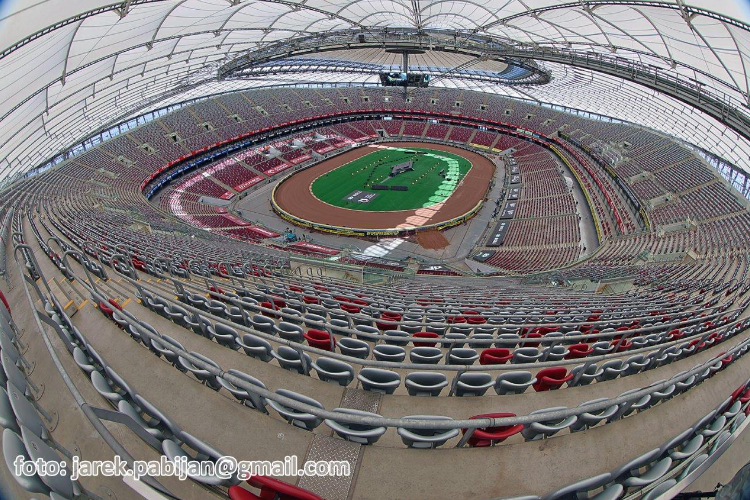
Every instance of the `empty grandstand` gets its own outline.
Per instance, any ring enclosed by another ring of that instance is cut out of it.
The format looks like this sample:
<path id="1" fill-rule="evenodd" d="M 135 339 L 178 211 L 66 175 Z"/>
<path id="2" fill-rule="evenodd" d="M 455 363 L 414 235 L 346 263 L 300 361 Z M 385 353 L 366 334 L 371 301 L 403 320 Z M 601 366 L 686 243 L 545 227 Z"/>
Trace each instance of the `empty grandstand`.
<path id="1" fill-rule="evenodd" d="M 740 2 L 669 1 L 427 0 L 156 0 L 40 2 L 0 2 L 0 442 L 0 499 L 429 500 L 655 500 L 741 497 L 750 448 L 750 163 L 749 27 Z M 398 85 L 384 86 L 382 75 L 403 75 Z"/>

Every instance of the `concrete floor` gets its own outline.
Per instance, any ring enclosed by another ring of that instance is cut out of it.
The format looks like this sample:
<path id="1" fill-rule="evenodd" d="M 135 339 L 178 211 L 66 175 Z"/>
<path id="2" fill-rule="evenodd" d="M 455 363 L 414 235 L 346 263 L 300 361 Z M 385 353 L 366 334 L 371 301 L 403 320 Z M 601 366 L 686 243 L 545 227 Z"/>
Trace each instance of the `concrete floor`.
<path id="1" fill-rule="evenodd" d="M 575 200 L 576 208 L 576 212 L 579 217 L 579 228 L 581 236 L 581 241 L 585 249 L 581 254 L 580 259 L 584 259 L 594 253 L 598 249 L 599 245 L 596 229 L 593 218 L 583 191 L 568 167 L 562 162 L 557 160 L 558 164 L 562 169 L 564 178 L 568 186 L 572 186 L 572 193 Z"/>

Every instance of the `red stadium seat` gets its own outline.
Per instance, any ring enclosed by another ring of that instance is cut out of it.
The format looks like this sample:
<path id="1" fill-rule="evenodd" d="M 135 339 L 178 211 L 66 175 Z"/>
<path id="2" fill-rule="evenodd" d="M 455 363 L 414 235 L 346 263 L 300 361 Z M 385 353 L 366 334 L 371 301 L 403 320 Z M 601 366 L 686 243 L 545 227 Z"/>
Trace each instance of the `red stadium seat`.
<path id="1" fill-rule="evenodd" d="M 323 350 L 332 351 L 335 346 L 335 338 L 332 339 L 329 333 L 325 331 L 313 329 L 310 329 L 302 335 L 307 341 L 310 346 Z"/>
<path id="2" fill-rule="evenodd" d="M 683 337 L 684 333 L 679 329 L 674 329 L 670 331 L 668 335 L 670 340 L 677 340 Z"/>
<path id="3" fill-rule="evenodd" d="M 254 476 L 247 480 L 248 484 L 260 489 L 260 494 L 259 498 L 263 500 L 324 500 L 323 498 L 307 490 L 273 478 L 265 476 Z"/>
<path id="4" fill-rule="evenodd" d="M 260 307 L 267 309 L 275 310 L 277 309 L 272 302 L 268 301 L 265 301 L 260 303 Z M 267 311 L 261 311 L 261 315 L 271 318 L 278 318 L 278 315 L 272 313 Z"/>
<path id="5" fill-rule="evenodd" d="M 734 356 L 733 355 L 729 355 L 727 356 L 726 356 L 721 359 L 722 367 L 724 367 L 728 365 L 734 360 Z M 722 352 L 721 355 L 727 354 L 726 353 L 726 352 Z"/>
<path id="6" fill-rule="evenodd" d="M 593 350 L 588 344 L 584 343 L 579 343 L 568 346 L 569 353 L 565 357 L 565 359 L 576 359 L 585 357 L 591 354 Z"/>
<path id="7" fill-rule="evenodd" d="M 230 500 L 263 500 L 262 498 L 241 487 L 237 485 L 229 486 L 228 492 Z"/>
<path id="8" fill-rule="evenodd" d="M 623 340 L 621 344 L 620 341 L 620 337 L 615 337 L 617 338 L 612 339 L 611 344 L 614 347 L 618 345 L 619 342 L 620 344 L 618 348 L 617 347 L 617 352 L 621 352 L 626 350 L 630 348 L 632 346 L 632 342 L 628 339 Z"/>
<path id="9" fill-rule="evenodd" d="M 209 292 L 210 297 L 216 300 L 224 300 L 223 298 L 216 294 L 224 295 L 226 293 L 225 292 L 222 288 L 211 285 L 209 288 L 210 294 Z"/>
<path id="10" fill-rule="evenodd" d="M 7 310 L 9 314 L 11 313 L 11 309 L 9 305 L 5 296 L 1 290 L 0 292 L 0 300 L 4 306 Z"/>
<path id="11" fill-rule="evenodd" d="M 489 365 L 504 364 L 510 360 L 513 356 L 509 349 L 505 348 L 487 348 L 481 352 L 479 360 L 480 365 Z"/>
<path id="12" fill-rule="evenodd" d="M 540 370 L 537 374 L 537 383 L 533 384 L 534 391 L 541 392 L 551 390 L 558 389 L 566 382 L 573 378 L 573 374 L 567 372 L 567 369 L 563 367 L 550 367 Z"/>
<path id="13" fill-rule="evenodd" d="M 101 301 L 100 300 L 98 305 L 101 312 L 107 316 L 111 318 L 113 314 L 113 311 L 108 302 Z"/>
<path id="14" fill-rule="evenodd" d="M 466 443 L 472 447 L 487 447 L 504 441 L 508 438 L 521 432 L 524 427 L 523 423 L 509 426 L 500 426 L 475 429 L 472 435 Z M 472 416 L 468 419 L 497 418 L 516 417 L 515 413 L 490 413 Z M 468 429 L 462 429 L 462 433 L 465 435 Z"/>
<path id="15" fill-rule="evenodd" d="M 548 334 L 546 333 L 550 333 L 558 331 L 558 328 L 554 327 L 535 327 L 530 331 L 529 335 L 534 334 L 538 334 L 542 336 Z"/>
<path id="16" fill-rule="evenodd" d="M 380 319 L 388 321 L 399 321 L 402 319 L 402 315 L 399 313 L 397 313 L 389 311 L 385 311 L 380 315 Z"/>
<path id="17" fill-rule="evenodd" d="M 523 336 L 526 339 L 540 339 L 544 336 L 541 332 L 533 331 Z M 530 347 L 534 346 L 538 346 L 540 343 L 538 340 L 523 340 L 521 345 Z"/>
<path id="18" fill-rule="evenodd" d="M 394 321 L 389 321 L 379 320 L 375 322 L 377 328 L 382 331 L 390 330 L 394 330 L 398 328 L 398 323 Z"/>

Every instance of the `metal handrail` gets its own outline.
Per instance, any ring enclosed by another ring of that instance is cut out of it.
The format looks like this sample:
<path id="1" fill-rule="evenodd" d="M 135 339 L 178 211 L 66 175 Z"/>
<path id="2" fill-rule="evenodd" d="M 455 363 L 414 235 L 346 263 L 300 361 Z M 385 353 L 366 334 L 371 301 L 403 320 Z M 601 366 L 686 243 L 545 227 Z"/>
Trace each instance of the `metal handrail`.
<path id="1" fill-rule="evenodd" d="M 101 421 L 91 406 L 85 400 L 66 371 L 47 333 L 44 329 L 37 310 L 32 299 L 26 279 L 22 279 L 24 290 L 38 330 L 44 342 L 48 352 L 61 378 L 74 399 L 78 407 L 105 442 L 114 453 L 122 458 L 125 463 L 132 469 L 134 462 L 133 458 Z M 18 251 L 22 250 L 24 257 L 35 268 L 37 273 L 42 272 L 34 255 L 33 249 L 25 243 L 16 243 L 14 247 L 14 258 L 20 275 L 25 277 L 22 266 L 18 258 Z M 151 487 L 170 498 L 176 498 L 166 487 L 146 473 L 140 479 Z M 45 279 L 43 283 L 52 297 L 51 291 Z"/>
<path id="2" fill-rule="evenodd" d="M 642 397 L 664 389 L 672 385 L 687 379 L 724 359 L 737 353 L 750 344 L 750 339 L 745 339 L 726 351 L 693 368 L 664 381 L 639 390 L 627 395 L 623 395 L 603 401 L 567 409 L 522 416 L 498 418 L 466 419 L 458 419 L 442 421 L 350 415 L 321 409 L 272 392 L 254 385 L 206 362 L 183 349 L 170 345 L 170 350 L 179 356 L 189 361 L 197 367 L 225 380 L 240 388 L 269 400 L 275 401 L 287 407 L 315 415 L 321 418 L 348 424 L 358 424 L 372 426 L 397 427 L 416 429 L 437 429 L 442 430 L 463 428 L 470 429 L 533 423 L 553 419 L 561 419 L 587 412 L 598 411 L 615 405 L 636 401 Z M 151 340 L 161 341 L 161 337 L 148 330 L 140 324 L 139 320 L 126 311 L 118 311 L 139 334 Z M 76 280 L 88 289 L 88 285 L 76 276 Z M 322 353 L 331 354 L 326 351 L 315 350 Z M 98 300 L 106 298 L 99 295 Z"/>
<path id="3" fill-rule="evenodd" d="M 506 326 L 516 328 L 544 326 L 580 326 L 578 322 L 566 322 L 564 323 L 518 323 L 489 325 L 500 327 Z M 424 326 L 442 326 L 446 327 L 457 326 L 451 323 L 441 322 L 432 322 L 428 323 L 415 321 L 410 323 L 415 323 Z M 379 305 L 367 305 L 362 307 L 378 312 L 386 312 L 388 309 Z M 586 324 L 597 325 L 610 323 L 618 320 L 614 319 L 605 319 L 607 320 L 585 321 Z M 678 305 L 665 308 L 663 315 L 668 315 L 674 312 L 682 312 Z M 635 319 L 651 321 L 655 320 L 653 316 L 636 316 L 628 318 L 630 321 Z M 294 298 L 284 297 L 284 300 L 306 306 L 301 300 Z M 507 313 L 497 313 L 492 316 L 511 318 L 514 316 Z M 342 310 L 340 313 L 351 318 L 356 318 L 358 314 L 346 312 Z M 720 306 L 712 306 L 706 310 L 720 309 Z M 478 316 L 470 313 L 469 315 L 460 314 L 466 317 Z M 574 313 L 569 312 L 563 314 L 570 315 L 574 315 Z M 486 325 L 473 325 L 475 327 L 488 326 Z M 429 314 L 425 308 L 423 315 Z M 378 318 L 369 318 L 376 322 Z M 331 300 L 337 302 L 341 301 L 332 298 Z M 298 284 L 297 280 L 289 282 Z M 278 312 L 282 317 L 285 313 Z M 403 314 L 410 314 L 406 310 Z M 486 317 L 480 313 L 479 317 Z M 267 295 L 267 292 L 259 292 Z M 451 306 L 449 303 L 444 306 Z M 376 296 L 376 303 L 378 301 Z M 459 307 L 458 305 L 453 307 Z"/>
<path id="4" fill-rule="evenodd" d="M 269 334 L 215 315 L 186 303 L 178 301 L 170 296 L 155 294 L 166 302 L 180 306 L 188 311 L 211 319 L 246 333 L 250 333 L 268 341 L 344 361 L 357 365 L 387 368 L 417 369 L 423 371 L 509 371 L 524 368 L 541 368 L 553 366 L 563 366 L 616 358 L 654 351 L 661 350 L 695 339 L 705 339 L 712 333 L 728 326 L 719 326 L 705 332 L 652 346 L 595 356 L 588 356 L 584 358 L 553 361 L 540 361 L 533 363 L 494 365 L 469 365 L 425 364 L 381 361 L 357 358 L 339 353 L 319 349 Z M 506 339 L 434 339 L 410 336 L 398 337 L 399 341 L 422 342 L 432 342 L 452 345 L 458 343 L 480 343 L 490 345 L 501 343 L 516 343 L 541 344 L 548 343 L 552 346 L 565 340 L 591 340 L 584 335 L 572 336 L 545 340 L 541 338 L 512 340 Z M 376 341 L 385 340 L 385 336 L 329 325 L 331 329 L 348 336 L 353 335 L 370 338 Z M 213 295 L 220 296 L 224 301 L 237 305 L 242 313 L 249 304 L 216 292 L 209 292 Z M 610 332 L 594 334 L 598 337 L 622 336 L 621 343 L 633 330 L 626 332 Z M 299 321 L 299 316 L 288 315 L 280 311 L 253 305 L 257 309 L 270 314 L 293 317 Z M 127 275 L 120 275 L 138 289 L 144 298 L 141 285 Z M 731 312 L 740 312 L 739 308 Z M 649 330 L 659 327 L 649 327 Z"/>

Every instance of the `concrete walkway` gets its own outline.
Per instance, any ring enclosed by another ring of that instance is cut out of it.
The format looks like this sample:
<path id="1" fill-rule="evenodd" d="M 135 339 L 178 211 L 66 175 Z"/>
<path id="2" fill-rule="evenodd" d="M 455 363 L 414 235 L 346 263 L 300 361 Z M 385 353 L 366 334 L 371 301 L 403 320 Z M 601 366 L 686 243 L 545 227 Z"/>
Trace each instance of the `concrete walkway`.
<path id="1" fill-rule="evenodd" d="M 576 212 L 579 218 L 579 228 L 581 236 L 581 241 L 585 249 L 579 258 L 583 259 L 594 253 L 599 246 L 595 224 L 585 196 L 580 186 L 570 170 L 564 163 L 556 159 L 566 183 L 571 190 L 576 204 Z"/>

